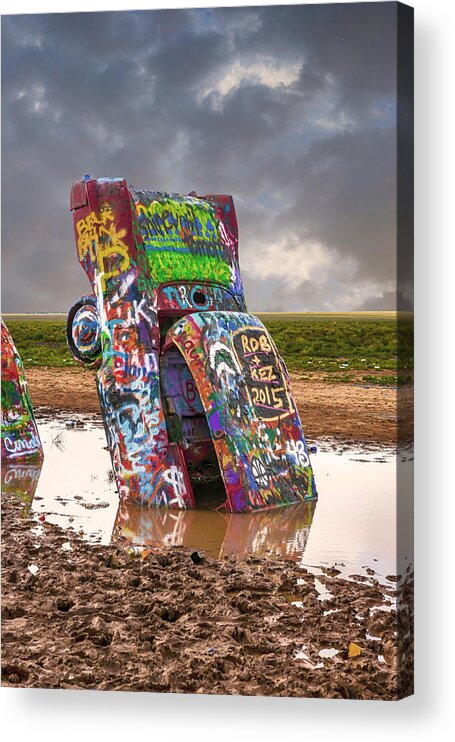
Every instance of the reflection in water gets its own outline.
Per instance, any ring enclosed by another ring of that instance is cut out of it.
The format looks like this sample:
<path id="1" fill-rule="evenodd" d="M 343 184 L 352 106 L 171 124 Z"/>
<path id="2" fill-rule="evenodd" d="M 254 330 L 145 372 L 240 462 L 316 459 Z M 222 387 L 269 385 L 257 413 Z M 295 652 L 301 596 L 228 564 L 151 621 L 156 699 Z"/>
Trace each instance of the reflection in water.
<path id="1" fill-rule="evenodd" d="M 258 513 L 246 514 L 224 513 L 217 511 L 194 510 L 190 511 L 176 511 L 149 509 L 125 501 L 120 503 L 113 533 L 113 540 L 125 540 L 135 546 L 151 545 L 156 547 L 163 544 L 204 550 L 217 558 L 235 554 L 241 559 L 252 553 L 257 556 L 273 555 L 277 557 L 297 560 L 302 555 L 306 545 L 316 505 L 315 501 Z"/>
<path id="2" fill-rule="evenodd" d="M 31 505 L 38 483 L 43 463 L 42 460 L 35 460 L 32 462 L 22 462 L 18 461 L 13 463 L 2 462 L 1 471 L 1 489 L 2 493 L 14 494 L 22 500 L 26 505 Z"/>
<path id="3" fill-rule="evenodd" d="M 91 542 L 109 544 L 112 539 L 132 545 L 180 544 L 196 550 L 200 549 L 217 556 L 236 553 L 242 559 L 249 553 L 268 554 L 283 558 L 300 559 L 303 566 L 336 566 L 347 575 L 372 569 L 379 575 L 397 574 L 397 551 L 399 545 L 402 556 L 401 573 L 412 558 L 412 463 L 411 453 L 398 457 L 392 450 L 368 451 L 332 443 L 320 447 L 313 464 L 320 494 L 316 509 L 305 503 L 262 513 L 232 514 L 200 510 L 184 512 L 148 509 L 119 502 L 102 425 L 100 419 L 73 415 L 71 420 L 55 416 L 50 420 L 38 419 L 45 455 L 42 471 L 38 483 L 39 464 L 15 464 L 5 468 L 3 483 L 5 491 L 15 491 L 29 502 L 36 487 L 32 508 L 36 516 L 64 528 L 71 528 Z M 400 529 L 400 540 L 397 544 L 397 500 L 400 507 L 401 522 L 408 525 Z M 397 491 L 397 467 L 400 471 L 400 485 Z"/>

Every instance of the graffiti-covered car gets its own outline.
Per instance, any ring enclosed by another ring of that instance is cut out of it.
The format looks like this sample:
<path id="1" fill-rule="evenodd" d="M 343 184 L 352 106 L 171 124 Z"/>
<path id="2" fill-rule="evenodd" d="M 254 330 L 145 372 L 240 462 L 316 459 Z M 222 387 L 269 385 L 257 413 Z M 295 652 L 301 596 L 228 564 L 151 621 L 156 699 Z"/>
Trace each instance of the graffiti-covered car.
<path id="1" fill-rule="evenodd" d="M 238 261 L 238 230 L 233 198 L 226 195 L 179 195 L 133 189 L 121 178 L 93 179 L 87 176 L 72 185 L 71 200 L 78 257 L 90 281 L 93 293 L 78 300 L 68 312 L 67 341 L 76 360 L 97 370 L 97 389 L 119 495 L 145 505 L 175 508 L 222 507 L 232 512 L 249 512 L 317 498 L 308 451 L 286 369 L 269 334 L 258 318 L 247 312 Z"/>
<path id="2" fill-rule="evenodd" d="M 23 364 L 10 333 L 2 318 L 1 320 L 1 447 L 2 465 L 19 462 L 23 460 L 39 460 L 43 458 L 43 450 L 28 390 Z"/>

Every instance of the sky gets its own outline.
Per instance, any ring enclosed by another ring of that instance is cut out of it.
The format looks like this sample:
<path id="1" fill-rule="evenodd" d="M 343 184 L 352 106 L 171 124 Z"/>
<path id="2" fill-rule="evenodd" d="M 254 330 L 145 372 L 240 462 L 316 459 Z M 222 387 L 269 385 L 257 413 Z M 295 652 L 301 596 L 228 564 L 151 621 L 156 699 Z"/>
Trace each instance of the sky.
<path id="1" fill-rule="evenodd" d="M 396 303 L 396 6 L 395 2 L 330 5 L 310 5 L 2 16 L 2 312 L 62 312 L 91 287 L 77 259 L 69 201 L 70 184 L 84 175 L 122 177 L 135 188 L 185 193 L 232 193 L 239 223 L 239 257 L 248 306 L 251 311 L 335 311 L 395 309 Z"/>

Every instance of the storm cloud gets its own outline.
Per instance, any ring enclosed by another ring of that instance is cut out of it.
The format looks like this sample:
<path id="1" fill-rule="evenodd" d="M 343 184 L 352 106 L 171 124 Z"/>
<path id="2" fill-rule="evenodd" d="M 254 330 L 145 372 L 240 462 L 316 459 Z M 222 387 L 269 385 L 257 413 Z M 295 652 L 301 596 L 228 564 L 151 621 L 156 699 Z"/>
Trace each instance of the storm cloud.
<path id="1" fill-rule="evenodd" d="M 63 311 L 90 286 L 76 258 L 69 203 L 70 183 L 89 172 L 92 176 L 123 176 L 134 187 L 175 192 L 230 193 L 234 198 L 239 222 L 241 266 L 249 309 L 268 311 L 394 309 L 396 302 L 396 3 L 355 4 L 6 16 L 2 18 L 2 311 Z"/>

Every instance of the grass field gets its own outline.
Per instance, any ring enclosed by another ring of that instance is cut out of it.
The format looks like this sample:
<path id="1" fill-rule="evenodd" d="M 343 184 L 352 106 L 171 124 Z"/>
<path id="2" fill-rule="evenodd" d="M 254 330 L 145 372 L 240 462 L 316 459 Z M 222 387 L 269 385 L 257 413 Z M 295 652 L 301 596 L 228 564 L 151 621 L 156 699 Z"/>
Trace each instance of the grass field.
<path id="1" fill-rule="evenodd" d="M 366 313 L 292 314 L 262 313 L 257 314 L 270 332 L 289 370 L 298 373 L 303 378 L 309 378 L 316 373 L 323 379 L 343 383 L 358 383 L 395 386 L 410 382 L 413 365 L 413 324 L 411 315 L 400 315 L 398 334 L 396 314 L 391 312 L 370 312 Z M 65 337 L 65 316 L 55 315 L 3 315 L 26 368 L 34 366 L 78 367 L 68 350 Z"/>

